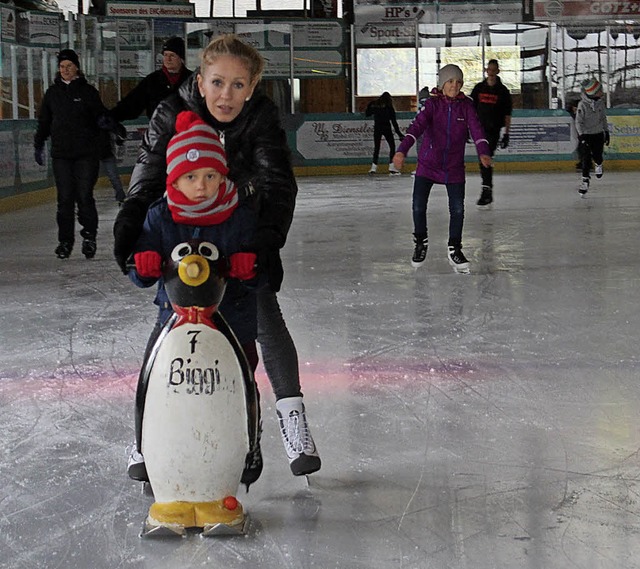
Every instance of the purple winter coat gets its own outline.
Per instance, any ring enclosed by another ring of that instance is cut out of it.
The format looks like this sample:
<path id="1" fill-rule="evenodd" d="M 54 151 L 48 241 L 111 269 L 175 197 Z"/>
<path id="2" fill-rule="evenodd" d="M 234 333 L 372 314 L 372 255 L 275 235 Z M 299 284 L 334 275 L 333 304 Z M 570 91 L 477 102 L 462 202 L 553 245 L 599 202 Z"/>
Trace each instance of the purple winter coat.
<path id="1" fill-rule="evenodd" d="M 465 181 L 465 171 L 464 160 L 465 146 L 469 133 L 475 144 L 478 155 L 490 155 L 490 149 L 474 106 L 473 100 L 461 93 L 455 98 L 448 98 L 440 91 L 434 89 L 430 98 L 425 101 L 423 110 L 418 114 L 410 126 L 398 149 L 402 153 L 406 156 L 408 151 L 423 134 L 423 139 L 418 152 L 418 163 L 416 175 L 426 177 L 438 183 L 461 183 Z"/>

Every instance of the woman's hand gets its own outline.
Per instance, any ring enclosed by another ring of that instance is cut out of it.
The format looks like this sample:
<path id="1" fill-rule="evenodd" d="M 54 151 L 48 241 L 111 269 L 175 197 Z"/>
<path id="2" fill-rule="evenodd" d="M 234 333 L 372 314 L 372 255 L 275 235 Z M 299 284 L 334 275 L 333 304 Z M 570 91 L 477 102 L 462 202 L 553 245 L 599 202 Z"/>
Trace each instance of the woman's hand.
<path id="1" fill-rule="evenodd" d="M 405 160 L 405 156 L 404 154 L 400 152 L 396 152 L 393 157 L 392 162 L 396 169 L 401 170 L 403 168 Z"/>

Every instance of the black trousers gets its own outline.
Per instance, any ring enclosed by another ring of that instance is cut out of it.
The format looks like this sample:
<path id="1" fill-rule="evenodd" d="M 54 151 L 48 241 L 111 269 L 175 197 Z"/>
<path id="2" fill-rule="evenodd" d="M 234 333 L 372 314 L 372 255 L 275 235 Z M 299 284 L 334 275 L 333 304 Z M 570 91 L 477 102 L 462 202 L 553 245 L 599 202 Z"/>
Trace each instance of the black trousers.
<path id="1" fill-rule="evenodd" d="M 582 176 L 585 178 L 589 178 L 593 159 L 597 166 L 603 164 L 603 158 L 604 140 L 605 136 L 603 132 L 592 134 L 587 134 L 583 135 L 584 141 L 579 144 L 580 149 L 579 154 L 581 162 L 582 172 Z"/>
<path id="2" fill-rule="evenodd" d="M 496 131 L 492 131 L 486 130 L 485 133 L 489 146 L 490 150 L 490 156 L 494 157 L 494 154 L 499 142 L 500 130 Z M 493 166 L 487 167 L 483 166 L 480 162 L 480 168 L 482 180 L 482 185 L 492 188 L 493 170 Z"/>
<path id="3" fill-rule="evenodd" d="M 99 168 L 99 159 L 95 158 L 69 159 L 53 158 L 52 163 L 57 192 L 57 209 L 58 241 L 63 242 L 74 243 L 75 237 L 75 207 L 77 203 L 78 221 L 82 227 L 81 236 L 86 237 L 95 237 L 98 229 L 98 216 L 93 193 L 98 176 Z"/>
<path id="4" fill-rule="evenodd" d="M 389 163 L 391 163 L 396 149 L 393 133 L 391 127 L 382 129 L 374 126 L 374 151 L 372 163 L 378 164 L 381 141 L 383 135 L 386 140 L 389 147 L 390 152 L 389 157 Z"/>

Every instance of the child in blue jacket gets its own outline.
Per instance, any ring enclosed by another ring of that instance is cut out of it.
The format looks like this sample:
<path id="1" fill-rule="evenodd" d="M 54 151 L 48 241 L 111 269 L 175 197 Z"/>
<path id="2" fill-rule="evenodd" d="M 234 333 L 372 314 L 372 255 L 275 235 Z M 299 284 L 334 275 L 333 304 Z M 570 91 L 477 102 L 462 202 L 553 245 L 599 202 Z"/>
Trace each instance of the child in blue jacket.
<path id="1" fill-rule="evenodd" d="M 413 212 L 415 247 L 411 265 L 417 268 L 425 262 L 428 244 L 427 217 L 427 205 L 432 186 L 436 183 L 444 184 L 447 190 L 450 215 L 448 250 L 448 262 L 458 271 L 467 271 L 470 264 L 462 252 L 462 232 L 464 216 L 465 176 L 464 156 L 466 142 L 469 135 L 475 144 L 480 161 L 487 168 L 492 162 L 489 146 L 475 109 L 473 101 L 462 93 L 463 73 L 458 66 L 450 64 L 440 69 L 438 76 L 438 88 L 432 91 L 432 96 L 426 100 L 423 108 L 410 126 L 393 159 L 396 168 L 401 169 L 408 151 L 422 135 L 423 140 L 418 151 L 418 163 L 414 183 L 412 208 Z"/>

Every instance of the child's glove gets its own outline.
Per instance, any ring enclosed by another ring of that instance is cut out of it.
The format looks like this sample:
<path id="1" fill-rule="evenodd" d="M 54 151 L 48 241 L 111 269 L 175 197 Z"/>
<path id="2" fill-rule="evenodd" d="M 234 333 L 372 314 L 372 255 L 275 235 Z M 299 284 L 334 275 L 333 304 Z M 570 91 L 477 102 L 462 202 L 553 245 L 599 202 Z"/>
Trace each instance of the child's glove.
<path id="1" fill-rule="evenodd" d="M 37 164 L 41 166 L 44 166 L 45 158 L 44 151 L 44 147 L 36 147 L 34 150 L 34 157 Z"/>
<path id="2" fill-rule="evenodd" d="M 607 146 L 609 146 L 610 142 L 610 135 L 609 131 L 605 131 L 604 134 L 604 144 Z"/>
<path id="3" fill-rule="evenodd" d="M 506 149 L 508 147 L 510 138 L 509 139 L 509 134 L 505 132 L 500 143 L 500 145 L 502 149 Z"/>
<path id="4" fill-rule="evenodd" d="M 236 278 L 241 281 L 247 281 L 255 278 L 257 274 L 256 267 L 257 256 L 255 253 L 245 252 L 231 254 L 229 261 L 230 261 L 230 266 L 229 277 Z"/>
<path id="5" fill-rule="evenodd" d="M 162 276 L 162 257 L 158 252 L 150 250 L 137 253 L 134 255 L 134 259 L 136 270 L 141 277 L 148 278 L 158 278 Z"/>

